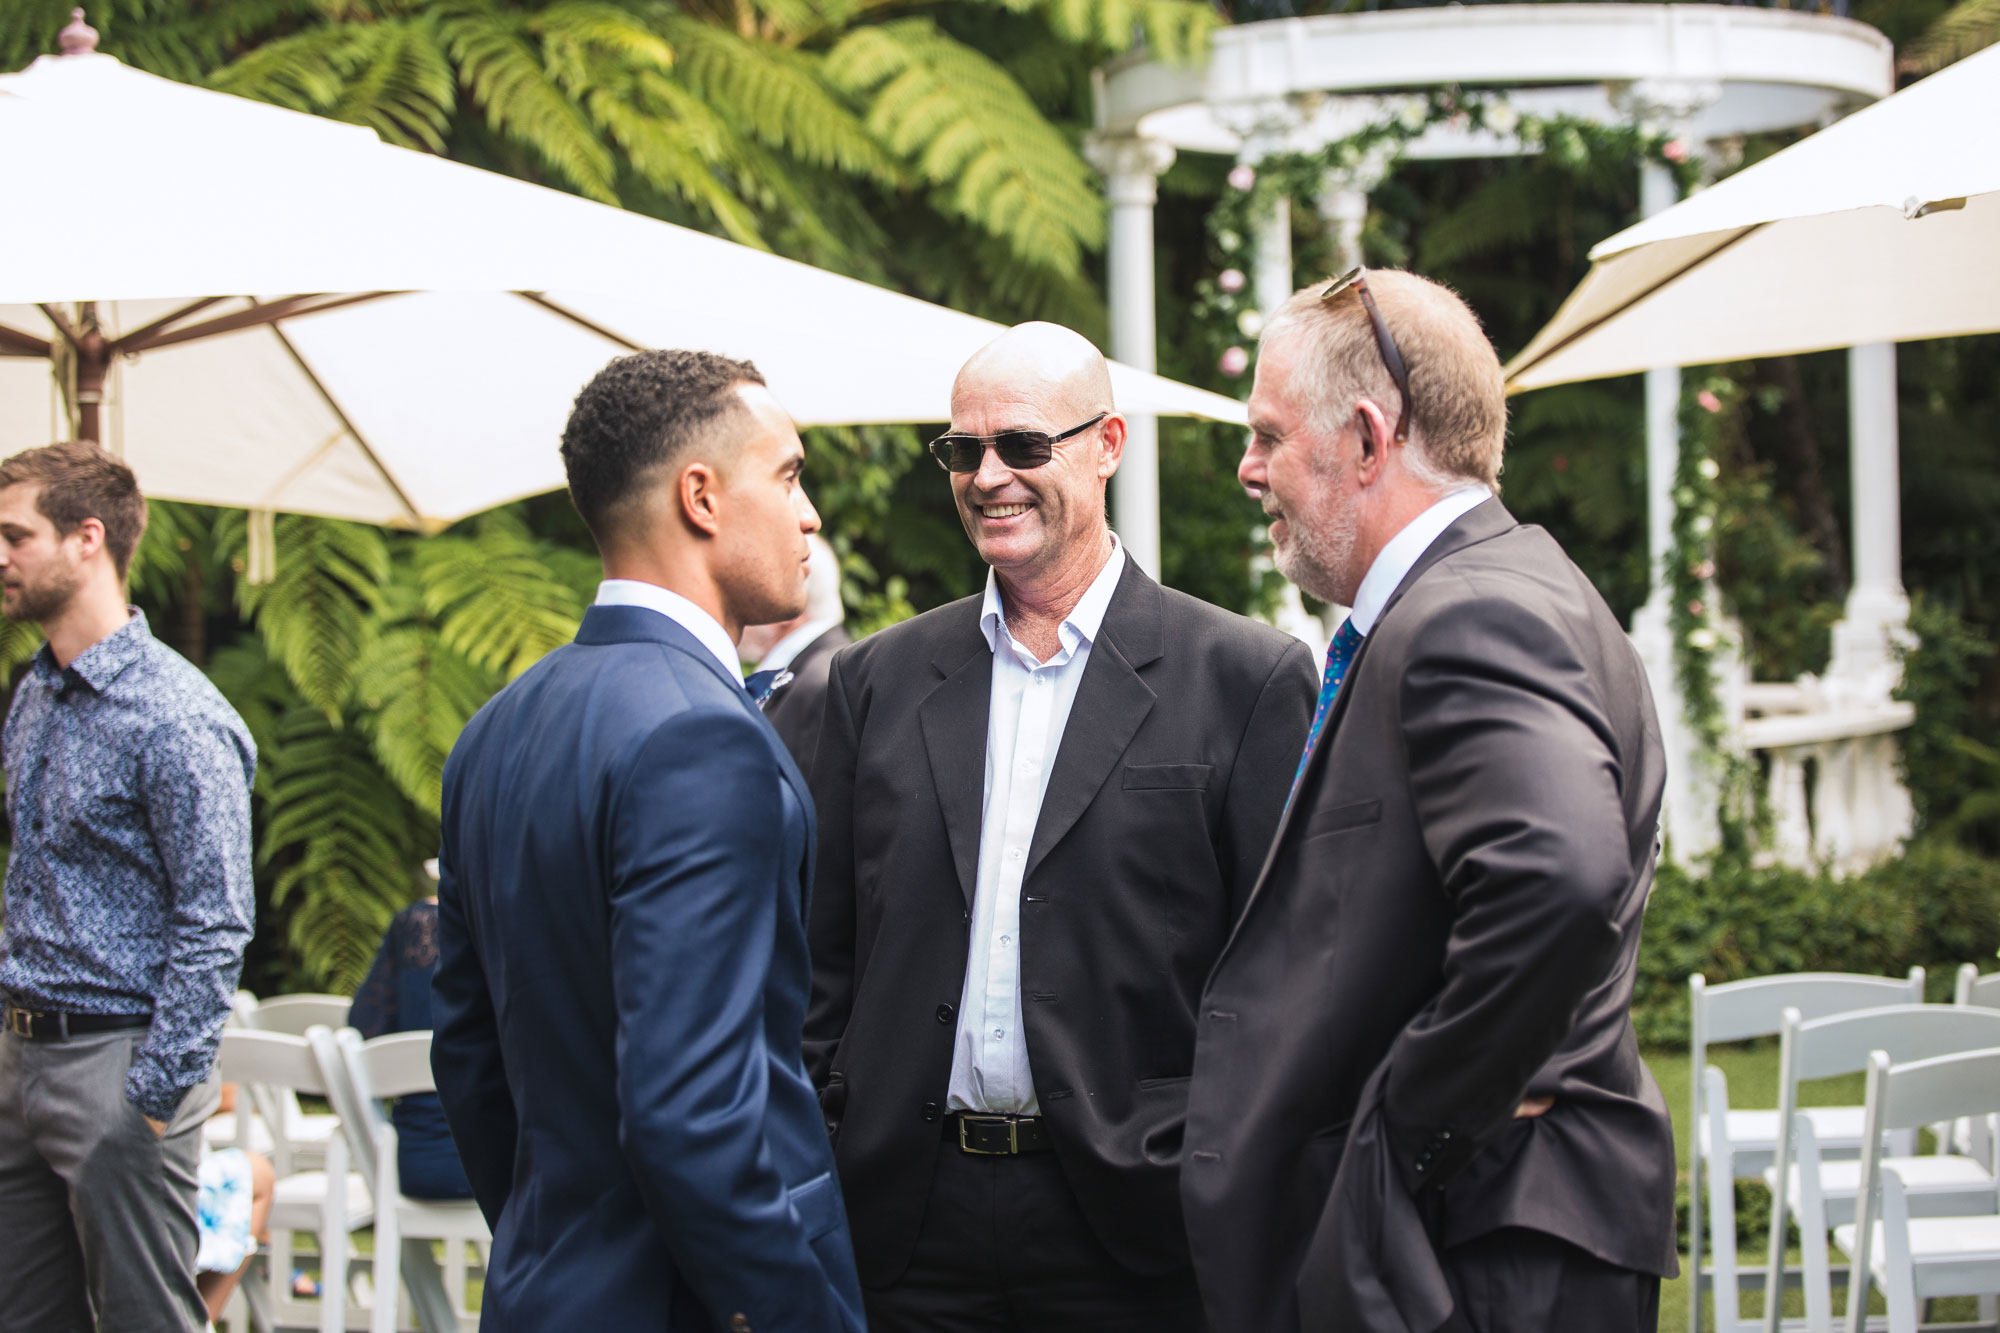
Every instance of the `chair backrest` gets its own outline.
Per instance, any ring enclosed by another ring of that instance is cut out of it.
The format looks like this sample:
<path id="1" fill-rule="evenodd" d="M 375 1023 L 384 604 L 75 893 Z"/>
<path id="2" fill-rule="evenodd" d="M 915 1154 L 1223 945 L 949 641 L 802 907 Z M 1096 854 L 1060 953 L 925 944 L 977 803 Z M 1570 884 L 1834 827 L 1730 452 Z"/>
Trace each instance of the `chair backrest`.
<path id="1" fill-rule="evenodd" d="M 324 1073 L 306 1038 L 289 1034 L 226 1027 L 221 1033 L 217 1065 L 223 1080 L 256 1087 L 274 1087 L 315 1095 L 327 1095 L 328 1089 Z"/>
<path id="2" fill-rule="evenodd" d="M 1955 1003 L 1962 1006 L 1975 1006 L 2000 1009 L 2000 973 L 1980 976 L 1976 965 L 1968 963 L 1961 966 L 1957 976 L 1955 991 Z"/>
<path id="3" fill-rule="evenodd" d="M 374 1098 L 394 1098 L 437 1091 L 430 1061 L 433 1034 L 428 1030 L 390 1034 L 357 1044 L 342 1046 L 358 1064 L 356 1083 Z"/>
<path id="4" fill-rule="evenodd" d="M 337 1033 L 323 1025 L 316 1025 L 307 1036 L 327 1086 L 327 1097 L 340 1121 L 340 1131 L 356 1168 L 369 1180 L 371 1191 L 376 1177 L 377 1159 L 374 1129 L 387 1121 L 381 1105 L 356 1086 L 352 1068 L 343 1051 L 344 1045 L 361 1043 L 360 1035 L 351 1028 L 343 1028 Z"/>
<path id="5" fill-rule="evenodd" d="M 254 1016 L 259 1006 L 258 998 L 248 991 L 239 989 L 232 996 L 230 1013 L 225 1021 L 225 1026 L 256 1028 L 256 1024 Z"/>
<path id="6" fill-rule="evenodd" d="M 2000 1110 L 2000 1047 L 1934 1057 L 1895 1065 L 1885 1051 L 1871 1055 L 1869 1090 L 1872 1129 L 1877 1133 L 1914 1128 L 1963 1117 L 1987 1115 Z"/>
<path id="7" fill-rule="evenodd" d="M 1796 1009 L 1805 1022 L 1848 1011 L 1923 1001 L 1924 968 L 1912 967 L 1906 979 L 1842 973 L 1801 973 L 1766 976 L 1709 987 L 1699 973 L 1689 978 L 1696 1035 L 1700 1044 L 1730 1042 L 1781 1033 L 1786 1009 Z"/>
<path id="8" fill-rule="evenodd" d="M 337 1029 L 345 1026 L 352 1001 L 347 997 L 309 993 L 279 996 L 259 1000 L 253 1014 L 247 1018 L 248 1024 L 261 1030 L 304 1036 L 310 1028 L 317 1025 Z"/>
<path id="9" fill-rule="evenodd" d="M 1780 1092 L 1794 1092 L 1797 1082 L 1868 1070 L 1873 1052 L 1882 1051 L 1897 1065 L 1968 1051 L 2000 1047 L 2000 1009 L 1916 1004 L 1904 1004 L 1838 1014 L 1801 1023 L 1797 1009 L 1786 1010 L 1785 1052 L 1780 1059 L 1786 1085 Z"/>

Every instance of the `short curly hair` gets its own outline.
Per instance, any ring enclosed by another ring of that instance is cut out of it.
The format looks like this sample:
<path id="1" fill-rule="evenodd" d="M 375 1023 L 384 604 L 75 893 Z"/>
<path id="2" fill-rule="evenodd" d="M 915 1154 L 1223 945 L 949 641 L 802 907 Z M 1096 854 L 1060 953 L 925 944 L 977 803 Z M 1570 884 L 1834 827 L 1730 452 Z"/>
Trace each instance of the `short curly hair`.
<path id="1" fill-rule="evenodd" d="M 764 385 L 766 381 L 753 363 L 702 351 L 653 349 L 610 361 L 579 393 L 563 435 L 561 449 L 572 502 L 600 548 L 619 535 L 631 503 L 644 492 L 658 470 L 676 462 L 722 418 L 746 410 L 732 390 L 743 384 Z"/>
<path id="2" fill-rule="evenodd" d="M 86 519 L 95 518 L 103 525 L 106 547 L 122 580 L 147 525 L 148 507 L 131 468 L 93 441 L 65 441 L 23 451 L 0 462 L 0 488 L 28 483 L 40 486 L 35 505 L 60 536 L 70 536 Z"/>

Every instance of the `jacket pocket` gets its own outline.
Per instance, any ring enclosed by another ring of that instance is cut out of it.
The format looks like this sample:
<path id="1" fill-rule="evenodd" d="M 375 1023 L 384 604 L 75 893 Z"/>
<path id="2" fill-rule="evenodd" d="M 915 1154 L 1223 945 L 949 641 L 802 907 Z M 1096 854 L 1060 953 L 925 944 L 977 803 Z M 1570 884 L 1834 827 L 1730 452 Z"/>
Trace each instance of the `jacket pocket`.
<path id="1" fill-rule="evenodd" d="M 1378 799 L 1368 799 L 1336 806 L 1330 809 L 1314 812 L 1306 825 L 1304 840 L 1309 841 L 1378 824 L 1382 816 L 1382 802 Z"/>
<path id="2" fill-rule="evenodd" d="M 789 1190 L 789 1201 L 793 1213 L 798 1219 L 809 1242 L 835 1229 L 843 1219 L 841 1200 L 833 1173 L 829 1171 Z"/>
<path id="3" fill-rule="evenodd" d="M 1124 768 L 1122 785 L 1124 790 L 1207 790 L 1213 771 L 1212 765 L 1185 763 L 1181 764 L 1127 764 Z"/>
<path id="4" fill-rule="evenodd" d="M 829 1074 L 826 1086 L 819 1091 L 818 1097 L 823 1119 L 830 1138 L 836 1137 L 843 1118 L 847 1091 L 844 1074 L 838 1070 Z"/>

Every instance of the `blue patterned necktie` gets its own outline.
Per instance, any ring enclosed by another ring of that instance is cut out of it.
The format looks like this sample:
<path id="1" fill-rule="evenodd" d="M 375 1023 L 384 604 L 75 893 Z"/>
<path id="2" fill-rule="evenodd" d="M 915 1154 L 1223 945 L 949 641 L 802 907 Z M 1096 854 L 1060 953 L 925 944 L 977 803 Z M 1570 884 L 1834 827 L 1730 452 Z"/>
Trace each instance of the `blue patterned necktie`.
<path id="1" fill-rule="evenodd" d="M 1339 628 L 1328 647 L 1322 685 L 1308 737 L 1292 786 L 1292 794 L 1295 795 L 1349 666 L 1364 637 L 1349 617 Z"/>
<path id="2" fill-rule="evenodd" d="M 757 671 L 746 678 L 744 684 L 746 690 L 760 709 L 765 708 L 774 693 L 793 679 L 793 673 L 785 669 Z"/>

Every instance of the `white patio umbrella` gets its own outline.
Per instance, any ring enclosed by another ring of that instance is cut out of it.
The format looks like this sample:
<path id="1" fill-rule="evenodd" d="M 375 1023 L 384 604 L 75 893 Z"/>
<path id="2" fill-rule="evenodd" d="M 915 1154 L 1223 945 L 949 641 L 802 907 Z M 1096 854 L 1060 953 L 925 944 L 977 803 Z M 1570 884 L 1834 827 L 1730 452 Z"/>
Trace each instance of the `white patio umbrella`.
<path id="1" fill-rule="evenodd" d="M 151 495 L 197 502 L 310 513 L 431 530 L 476 511 L 564 484 L 556 442 L 575 392 L 612 355 L 644 347 L 696 347 L 754 360 L 801 424 L 944 421 L 955 370 L 1001 326 L 700 233 L 381 142 L 370 131 L 156 78 L 90 51 L 79 24 L 64 39 L 81 49 L 0 78 L 0 173 L 9 203 L 0 213 L 0 454 L 48 442 L 68 429 L 57 381 L 75 381 L 85 429 L 123 451 Z M 1239 402 L 1116 365 L 1113 390 L 1125 411 L 1243 421 Z"/>
<path id="2" fill-rule="evenodd" d="M 1604 241 L 1592 250 L 1593 267 L 1553 320 L 1506 368 L 1510 390 L 1522 390 L 1673 365 L 1689 365 L 1868 344 L 2000 330 L 2000 46 L 1961 61 Z"/>

